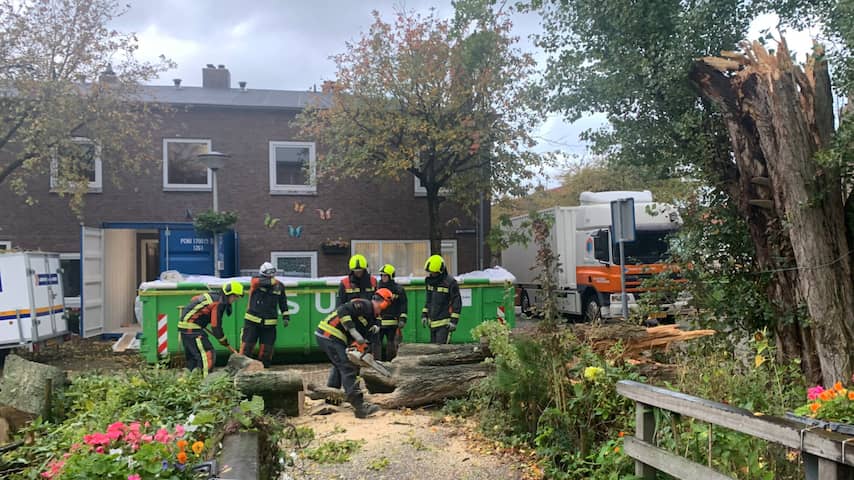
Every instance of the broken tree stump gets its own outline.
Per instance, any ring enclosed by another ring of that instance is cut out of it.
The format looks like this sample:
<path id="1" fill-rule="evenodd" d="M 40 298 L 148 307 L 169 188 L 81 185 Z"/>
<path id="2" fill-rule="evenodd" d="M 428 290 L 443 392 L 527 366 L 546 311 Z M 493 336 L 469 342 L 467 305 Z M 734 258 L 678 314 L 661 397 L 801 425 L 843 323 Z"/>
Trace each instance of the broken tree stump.
<path id="1" fill-rule="evenodd" d="M 672 343 L 684 341 L 715 334 L 714 329 L 682 331 L 678 324 L 665 325 L 646 328 L 631 324 L 620 323 L 600 326 L 579 324 L 573 326 L 573 331 L 580 340 L 589 344 L 596 353 L 603 354 L 612 348 L 617 342 L 621 342 L 624 347 L 620 358 L 637 358 L 642 352 L 656 348 L 667 349 Z"/>
<path id="2" fill-rule="evenodd" d="M 0 380 L 0 405 L 8 405 L 18 410 L 38 416 L 48 416 L 51 403 L 51 396 L 53 392 L 64 387 L 67 383 L 67 378 L 65 372 L 58 368 L 27 360 L 15 355 L 9 355 L 6 360 L 2 380 Z"/>
<path id="3" fill-rule="evenodd" d="M 482 361 L 489 356 L 488 350 L 479 344 L 447 345 L 415 344 L 404 344 L 396 357 L 392 362 L 383 363 L 393 373 L 391 378 L 383 376 L 371 369 L 365 368 L 361 369 L 361 375 L 371 395 L 369 401 L 385 408 L 414 407 L 440 402 L 446 399 L 463 396 L 477 382 L 485 378 L 494 371 L 494 365 Z"/>
<path id="4" fill-rule="evenodd" d="M 234 378 L 234 386 L 245 395 L 250 398 L 254 395 L 260 395 L 264 400 L 266 409 L 274 409 L 283 410 L 287 416 L 301 416 L 304 412 L 304 382 L 300 373 L 292 370 L 276 371 L 264 370 L 262 371 L 242 371 L 237 373 Z"/>

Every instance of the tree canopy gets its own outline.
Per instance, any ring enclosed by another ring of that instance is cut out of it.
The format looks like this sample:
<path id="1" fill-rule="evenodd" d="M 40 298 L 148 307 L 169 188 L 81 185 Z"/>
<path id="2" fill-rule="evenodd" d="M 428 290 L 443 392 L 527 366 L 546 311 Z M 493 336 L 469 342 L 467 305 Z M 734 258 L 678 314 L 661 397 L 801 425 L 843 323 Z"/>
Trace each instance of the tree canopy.
<path id="1" fill-rule="evenodd" d="M 438 206 L 446 197 L 463 206 L 471 206 L 489 192 L 521 192 L 521 183 L 535 173 L 541 158 L 527 149 L 534 144 L 530 134 L 539 120 L 540 104 L 529 88 L 534 69 L 534 60 L 515 46 L 517 39 L 510 35 L 511 24 L 506 13 L 492 10 L 483 0 L 456 1 L 456 17 L 452 20 L 438 19 L 434 13 L 424 16 L 400 12 L 390 24 L 374 11 L 374 24 L 356 43 L 348 43 L 344 52 L 333 57 L 338 67 L 335 80 L 326 84 L 328 104 L 307 109 L 297 120 L 303 134 L 316 140 L 323 146 L 318 157 L 319 174 L 334 178 L 363 176 L 399 179 L 416 177 L 426 192 L 429 212 L 431 251 L 440 252 L 441 228 L 438 218 Z"/>
<path id="2" fill-rule="evenodd" d="M 139 86 L 170 65 L 166 58 L 155 64 L 136 60 L 137 40 L 133 34 L 121 33 L 109 27 L 110 20 L 126 12 L 114 0 L 1 0 L 0 5 L 0 152 L 0 184 L 5 183 L 29 202 L 28 188 L 47 186 L 47 182 L 34 185 L 34 181 L 51 176 L 51 190 L 68 197 L 72 208 L 79 213 L 85 195 L 95 180 L 96 162 L 102 162 L 104 171 L 137 173 L 151 154 L 140 148 L 147 143 L 149 131 L 157 125 L 150 105 L 136 101 Z"/>

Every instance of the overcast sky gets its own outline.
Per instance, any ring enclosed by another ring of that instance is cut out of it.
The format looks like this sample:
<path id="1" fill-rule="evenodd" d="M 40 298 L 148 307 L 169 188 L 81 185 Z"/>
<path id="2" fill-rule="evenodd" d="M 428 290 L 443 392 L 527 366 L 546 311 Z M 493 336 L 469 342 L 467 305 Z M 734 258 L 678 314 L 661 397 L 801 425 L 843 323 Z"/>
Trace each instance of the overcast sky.
<path id="1" fill-rule="evenodd" d="M 296 90 L 307 89 L 335 76 L 335 65 L 328 57 L 344 50 L 346 41 L 355 41 L 372 24 L 371 10 L 378 10 L 386 21 L 392 21 L 396 10 L 414 11 L 426 14 L 432 6 L 441 17 L 449 17 L 454 13 L 450 0 L 374 0 L 367 2 L 356 0 L 208 0 L 200 1 L 180 0 L 130 0 L 130 11 L 113 22 L 114 27 L 125 32 L 135 32 L 139 40 L 139 58 L 153 60 L 162 54 L 177 63 L 177 67 L 162 74 L 155 84 L 171 84 L 173 78 L 181 78 L 185 86 L 201 86 L 201 68 L 207 64 L 224 64 L 230 69 L 233 87 L 240 81 L 246 81 L 249 88 Z M 605 122 L 603 115 L 595 115 L 568 125 L 557 114 L 547 118 L 535 136 L 540 143 L 538 151 L 558 151 L 568 158 L 585 159 L 586 147 L 577 137 L 580 132 L 588 128 L 603 126 Z M 541 61 L 545 58 L 533 45 L 528 36 L 540 30 L 537 14 L 515 14 L 513 18 L 515 33 L 521 37 L 520 46 Z M 555 187 L 558 170 L 553 170 L 548 184 Z M 773 19 L 766 19 L 763 24 L 773 24 Z M 802 38 L 793 43 L 803 43 Z"/>

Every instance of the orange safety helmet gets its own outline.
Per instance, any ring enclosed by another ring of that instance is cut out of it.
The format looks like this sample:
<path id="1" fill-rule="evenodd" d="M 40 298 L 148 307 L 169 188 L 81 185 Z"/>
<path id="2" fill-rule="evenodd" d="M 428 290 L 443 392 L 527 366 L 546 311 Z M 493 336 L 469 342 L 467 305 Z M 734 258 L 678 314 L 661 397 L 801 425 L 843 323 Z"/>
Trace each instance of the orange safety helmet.
<path id="1" fill-rule="evenodd" d="M 392 292 L 387 288 L 380 288 L 373 294 L 373 300 L 380 301 L 380 310 L 384 310 L 389 307 L 394 298 Z"/>

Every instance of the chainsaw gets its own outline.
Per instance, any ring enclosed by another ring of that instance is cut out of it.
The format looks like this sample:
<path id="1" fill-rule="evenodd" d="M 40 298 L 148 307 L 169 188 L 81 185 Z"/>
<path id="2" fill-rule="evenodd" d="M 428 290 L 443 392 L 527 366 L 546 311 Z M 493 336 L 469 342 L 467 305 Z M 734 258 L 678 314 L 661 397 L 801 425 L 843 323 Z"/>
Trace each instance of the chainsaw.
<path id="1" fill-rule="evenodd" d="M 390 371 L 373 357 L 372 353 L 367 352 L 368 344 L 360 345 L 354 341 L 352 346 L 346 349 L 347 356 L 351 363 L 359 366 L 368 367 L 373 369 L 380 374 L 386 377 L 393 377 Z"/>

